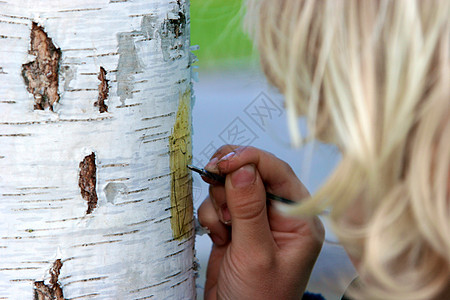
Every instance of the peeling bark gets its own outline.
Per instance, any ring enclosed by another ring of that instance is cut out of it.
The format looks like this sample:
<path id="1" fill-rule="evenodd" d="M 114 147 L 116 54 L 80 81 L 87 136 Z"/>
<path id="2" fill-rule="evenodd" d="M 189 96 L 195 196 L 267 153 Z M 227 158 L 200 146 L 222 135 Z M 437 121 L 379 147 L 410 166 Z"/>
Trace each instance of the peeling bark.
<path id="1" fill-rule="evenodd" d="M 165 61 L 173 61 L 178 59 L 182 57 L 185 51 L 184 46 L 185 42 L 187 25 L 185 10 L 186 11 L 185 5 L 178 0 L 176 6 L 173 10 L 174 15 L 167 17 L 164 21 L 161 26 L 161 47 Z"/>
<path id="2" fill-rule="evenodd" d="M 28 92 L 34 95 L 35 101 L 34 109 L 39 110 L 44 110 L 48 108 L 53 111 L 53 104 L 59 101 L 58 86 L 58 78 L 59 64 L 61 56 L 61 50 L 55 46 L 42 27 L 33 21 L 30 38 L 31 40 L 29 54 L 36 57 L 35 61 L 22 65 L 22 76 L 24 79 Z"/>
<path id="3" fill-rule="evenodd" d="M 50 276 L 51 276 L 49 285 L 45 285 L 44 281 L 37 281 L 34 283 L 35 287 L 35 291 L 34 300 L 64 300 L 63 291 L 59 284 L 58 279 L 60 274 L 60 270 L 63 264 L 59 258 L 54 263 L 52 267 L 49 272 Z"/>
<path id="4" fill-rule="evenodd" d="M 142 67 L 140 61 L 138 57 L 134 36 L 140 33 L 134 32 L 123 32 L 118 34 L 118 50 L 119 56 L 117 76 L 117 94 L 120 98 L 122 105 L 125 105 L 125 100 L 133 98 L 133 94 L 135 75 L 142 72 Z"/>
<path id="5" fill-rule="evenodd" d="M 90 214 L 94 209 L 97 205 L 98 200 L 96 190 L 96 173 L 95 154 L 93 153 L 84 158 L 82 162 L 81 161 L 79 165 L 80 169 L 79 178 L 79 185 L 82 197 L 87 201 L 88 205 L 87 209 L 86 214 Z"/>
<path id="6" fill-rule="evenodd" d="M 172 32 L 175 36 L 176 39 L 184 33 L 184 29 L 186 26 L 186 21 L 185 14 L 184 14 L 182 6 L 179 4 L 178 18 L 174 19 L 168 19 L 165 21 L 165 25 L 168 31 Z"/>
<path id="7" fill-rule="evenodd" d="M 108 97 L 109 91 L 109 86 L 108 81 L 106 78 L 106 74 L 107 74 L 106 70 L 102 67 L 100 67 L 100 72 L 98 78 L 100 81 L 100 83 L 98 87 L 99 95 L 98 94 L 98 99 L 94 104 L 94 106 L 99 107 L 99 112 L 101 113 L 106 112 L 108 111 L 108 107 L 105 103 L 105 101 Z"/>

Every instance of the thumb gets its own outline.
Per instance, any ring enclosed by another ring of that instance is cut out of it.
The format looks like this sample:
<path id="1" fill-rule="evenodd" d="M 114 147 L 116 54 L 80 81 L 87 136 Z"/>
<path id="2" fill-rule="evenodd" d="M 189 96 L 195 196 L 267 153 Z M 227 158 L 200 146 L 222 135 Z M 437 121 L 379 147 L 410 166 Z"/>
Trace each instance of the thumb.
<path id="1" fill-rule="evenodd" d="M 232 243 L 237 247 L 248 249 L 251 248 L 253 252 L 258 249 L 265 250 L 271 249 L 275 244 L 271 232 L 267 212 L 265 188 L 258 171 L 254 164 L 248 164 L 229 174 L 226 178 L 226 196 L 228 208 L 231 216 L 232 226 Z"/>

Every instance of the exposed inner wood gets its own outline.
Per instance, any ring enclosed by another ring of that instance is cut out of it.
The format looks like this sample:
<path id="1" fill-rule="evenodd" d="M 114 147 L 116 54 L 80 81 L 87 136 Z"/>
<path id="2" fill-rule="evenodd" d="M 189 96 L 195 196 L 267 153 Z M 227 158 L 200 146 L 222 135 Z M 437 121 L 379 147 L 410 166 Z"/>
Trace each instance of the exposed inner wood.
<path id="1" fill-rule="evenodd" d="M 97 205 L 98 198 L 96 192 L 96 173 L 95 154 L 91 153 L 90 155 L 86 156 L 83 160 L 79 165 L 80 170 L 79 177 L 79 185 L 82 197 L 87 201 L 88 206 L 86 214 L 92 213 L 92 212 Z"/>
<path id="2" fill-rule="evenodd" d="M 60 270 L 63 264 L 59 258 L 54 263 L 52 267 L 49 271 L 51 277 L 48 286 L 42 281 L 38 281 L 34 282 L 35 290 L 34 300 L 64 300 L 63 292 L 58 282 L 58 279 L 60 274 Z"/>
<path id="3" fill-rule="evenodd" d="M 108 81 L 106 78 L 106 74 L 107 74 L 106 70 L 102 67 L 100 67 L 100 70 L 98 78 L 100 81 L 98 88 L 99 93 L 97 101 L 94 104 L 94 106 L 99 107 L 99 112 L 101 113 L 106 112 L 108 111 L 108 107 L 105 103 L 105 101 L 108 97 L 109 91 L 109 86 Z"/>
<path id="4" fill-rule="evenodd" d="M 190 100 L 191 96 L 190 89 L 184 93 L 180 95 L 180 100 L 177 115 L 172 134 L 169 139 L 171 179 L 171 224 L 174 238 L 180 240 L 187 239 L 193 227 L 192 179 L 190 172 L 186 166 L 192 162 L 191 129 L 191 104 Z"/>
<path id="5" fill-rule="evenodd" d="M 34 96 L 35 102 L 34 109 L 41 110 L 49 109 L 53 112 L 53 104 L 59 101 L 60 97 L 58 93 L 58 78 L 59 64 L 61 56 L 61 50 L 55 46 L 42 27 L 33 22 L 30 36 L 31 40 L 29 54 L 35 56 L 35 60 L 26 64 L 22 65 L 22 76 L 24 79 L 28 91 Z"/>

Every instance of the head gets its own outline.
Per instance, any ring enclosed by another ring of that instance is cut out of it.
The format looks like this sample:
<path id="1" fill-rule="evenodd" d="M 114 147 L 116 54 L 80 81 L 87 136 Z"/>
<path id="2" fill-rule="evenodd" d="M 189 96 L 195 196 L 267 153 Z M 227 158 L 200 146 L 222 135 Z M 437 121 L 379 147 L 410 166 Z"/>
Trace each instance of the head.
<path id="1" fill-rule="evenodd" d="M 328 207 L 335 230 L 344 246 L 357 263 L 360 276 L 365 284 L 364 293 L 372 298 L 392 299 L 407 298 L 433 299 L 449 285 L 450 267 L 450 194 L 449 190 L 450 158 L 450 62 L 449 58 L 450 14 L 450 3 L 446 0 L 423 1 L 419 0 L 404 1 L 384 0 L 375 1 L 273 0 L 248 0 L 247 26 L 260 52 L 262 67 L 269 81 L 284 94 L 289 118 L 294 121 L 299 114 L 307 117 L 310 133 L 313 137 L 323 141 L 335 143 L 342 150 L 342 160 L 320 190 L 290 212 L 297 214 L 319 213 Z M 292 135 L 294 142 L 300 141 L 295 126 L 296 122 L 292 122 Z"/>

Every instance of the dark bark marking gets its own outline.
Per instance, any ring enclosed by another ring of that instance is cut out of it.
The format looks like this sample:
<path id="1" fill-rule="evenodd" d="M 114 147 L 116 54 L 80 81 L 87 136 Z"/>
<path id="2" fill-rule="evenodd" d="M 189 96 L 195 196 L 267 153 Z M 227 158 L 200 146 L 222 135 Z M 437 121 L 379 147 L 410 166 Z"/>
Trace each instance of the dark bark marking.
<path id="1" fill-rule="evenodd" d="M 143 141 L 144 144 L 155 142 L 166 139 L 168 139 L 171 137 L 162 137 L 160 138 L 153 139 L 151 140 Z"/>
<path id="2" fill-rule="evenodd" d="M 175 35 L 175 38 L 177 38 L 181 35 L 182 35 L 186 26 L 186 17 L 183 10 L 184 9 L 181 5 L 179 1 L 178 4 L 178 18 L 176 19 L 166 19 L 164 23 L 165 23 L 166 29 L 171 32 Z"/>
<path id="3" fill-rule="evenodd" d="M 181 58 L 185 53 L 184 45 L 186 41 L 187 35 L 187 29 L 186 9 L 185 5 L 178 1 L 177 0 L 177 4 L 172 11 L 175 15 L 175 17 L 169 17 L 162 23 L 160 31 L 161 33 L 161 48 L 163 55 L 165 61 L 174 60 Z"/>
<path id="4" fill-rule="evenodd" d="M 131 191 L 125 192 L 127 195 L 132 194 L 134 194 L 142 192 L 149 190 L 149 187 L 141 189 Z"/>
<path id="5" fill-rule="evenodd" d="M 118 203 L 115 205 L 120 206 L 131 204 L 139 203 L 144 201 L 144 199 L 137 199 L 139 200 L 134 200 Z"/>
<path id="6" fill-rule="evenodd" d="M 155 284 L 140 288 L 139 288 L 135 290 L 130 291 L 130 293 L 137 293 L 145 290 L 148 289 L 155 287 L 157 287 L 166 283 L 170 282 L 170 280 L 164 280 L 160 282 Z"/>
<path id="7" fill-rule="evenodd" d="M 109 86 L 108 82 L 109 82 L 106 78 L 106 74 L 107 74 L 106 70 L 102 67 L 100 67 L 100 71 L 98 77 L 100 81 L 100 83 L 98 87 L 98 91 L 99 93 L 97 101 L 94 104 L 94 106 L 99 107 L 99 112 L 101 113 L 106 112 L 108 111 L 108 107 L 105 103 L 105 101 L 108 97 L 109 93 Z"/>
<path id="8" fill-rule="evenodd" d="M 112 56 L 119 55 L 119 53 L 117 52 L 112 52 L 108 53 L 98 54 L 90 55 L 85 56 L 87 57 L 99 57 Z"/>
<path id="9" fill-rule="evenodd" d="M 89 11 L 97 11 L 103 9 L 101 8 L 84 8 L 80 9 L 76 9 L 62 10 L 61 10 L 57 12 L 64 13 L 76 12 Z"/>
<path id="10" fill-rule="evenodd" d="M 38 121 L 18 122 L 0 122 L 0 125 L 26 125 L 47 124 L 53 124 L 61 122 L 91 122 L 107 120 L 113 118 L 110 116 L 106 116 L 104 117 L 93 118 L 79 119 L 62 119 L 54 120 Z"/>
<path id="11" fill-rule="evenodd" d="M 172 216 L 169 216 L 165 217 L 161 219 L 154 221 L 154 223 L 159 224 L 157 223 L 161 223 L 167 220 L 169 220 L 173 217 Z"/>
<path id="12" fill-rule="evenodd" d="M 64 300 L 63 292 L 58 280 L 60 274 L 60 270 L 63 264 L 60 259 L 57 259 L 50 270 L 49 273 L 51 277 L 48 285 L 45 284 L 44 281 L 35 281 L 34 284 L 35 287 L 34 300 Z"/>
<path id="13" fill-rule="evenodd" d="M 122 105 L 116 106 L 116 108 L 124 108 L 138 106 L 142 105 L 142 103 L 134 103 L 136 104 Z M 133 91 L 132 90 L 131 94 L 135 93 Z"/>
<path id="14" fill-rule="evenodd" d="M 21 39 L 21 37 L 10 36 L 0 35 L 0 38 L 5 39 Z"/>
<path id="15" fill-rule="evenodd" d="M 189 280 L 189 276 L 188 278 L 186 278 L 183 280 L 171 286 L 170 287 L 170 288 L 174 288 L 182 284 L 188 280 Z"/>
<path id="16" fill-rule="evenodd" d="M 131 230 L 133 231 L 118 233 L 112 234 L 108 234 L 102 235 L 106 237 L 113 236 L 121 236 L 129 234 L 133 234 L 138 232 L 141 230 Z"/>
<path id="17" fill-rule="evenodd" d="M 128 224 L 126 225 L 128 226 L 132 226 L 141 225 L 146 223 L 151 222 L 155 220 L 156 219 L 152 218 L 150 219 L 134 223 Z"/>
<path id="18" fill-rule="evenodd" d="M 97 205 L 98 198 L 96 192 L 96 173 L 95 154 L 91 153 L 90 155 L 86 156 L 83 160 L 79 165 L 80 170 L 79 177 L 79 185 L 82 197 L 87 201 L 88 205 L 86 214 L 90 214 L 94 209 Z"/>
<path id="19" fill-rule="evenodd" d="M 161 118 L 168 117 L 175 115 L 176 112 L 172 112 L 170 113 L 164 114 L 151 117 L 143 118 L 142 117 L 142 121 L 148 121 Z"/>
<path id="20" fill-rule="evenodd" d="M 171 275 L 166 276 L 165 279 L 168 279 L 173 278 L 181 274 L 183 272 L 179 271 Z"/>
<path id="21" fill-rule="evenodd" d="M 31 20 L 31 18 L 21 16 L 17 16 L 8 14 L 8 15 L 0 13 L 0 15 L 8 18 L 15 19 L 27 20 Z"/>
<path id="22" fill-rule="evenodd" d="M 48 37 L 42 26 L 38 26 L 37 23 L 33 22 L 30 37 L 31 38 L 29 54 L 30 54 L 36 57 L 35 61 L 22 65 L 22 77 L 23 77 L 29 93 L 33 94 L 35 101 L 34 109 L 39 110 L 44 110 L 48 108 L 52 111 L 54 103 L 58 102 L 60 98 L 58 92 L 59 66 L 61 55 L 61 50 L 54 45 L 51 38 Z"/>
<path id="23" fill-rule="evenodd" d="M 108 164 L 100 165 L 101 168 L 118 167 L 128 167 L 129 165 L 129 163 L 111 163 L 113 164 Z"/>
<path id="24" fill-rule="evenodd" d="M 93 246 L 103 244 L 108 244 L 113 243 L 120 242 L 123 240 L 113 240 L 109 241 L 101 241 L 97 242 L 87 243 L 76 245 L 71 246 L 71 248 L 84 247 Z"/>

